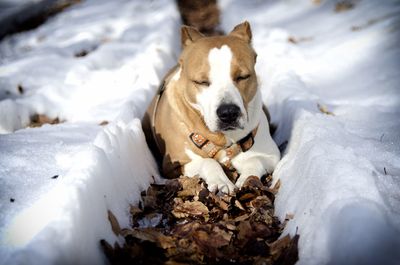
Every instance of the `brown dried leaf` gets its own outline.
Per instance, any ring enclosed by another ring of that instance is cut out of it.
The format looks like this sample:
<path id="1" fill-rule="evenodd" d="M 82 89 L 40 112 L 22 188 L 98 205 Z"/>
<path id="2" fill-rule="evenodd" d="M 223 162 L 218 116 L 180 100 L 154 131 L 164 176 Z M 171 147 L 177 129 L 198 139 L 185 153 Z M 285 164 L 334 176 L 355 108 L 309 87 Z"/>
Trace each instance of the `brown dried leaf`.
<path id="1" fill-rule="evenodd" d="M 121 229 L 117 219 L 113 213 L 109 210 L 108 211 L 108 218 L 110 222 L 112 230 L 116 236 L 120 235 L 121 231 Z"/>
<path id="2" fill-rule="evenodd" d="M 198 177 L 182 177 L 180 178 L 179 179 L 179 183 L 181 184 L 182 188 L 182 190 L 178 192 L 178 196 L 180 197 L 197 196 L 198 196 L 200 191 L 204 188 L 201 181 Z"/>
<path id="3" fill-rule="evenodd" d="M 245 211 L 245 209 L 242 205 L 238 200 L 235 200 L 235 206 L 240 209 L 240 210 Z"/>
<path id="4" fill-rule="evenodd" d="M 45 115 L 41 114 L 34 114 L 31 118 L 30 124 L 27 126 L 32 127 L 39 127 L 43 125 L 44 124 L 56 124 L 60 123 L 60 121 L 58 117 L 52 119 Z"/>
<path id="5" fill-rule="evenodd" d="M 151 208 L 149 209 L 155 209 L 159 206 L 157 200 L 158 199 L 154 196 L 144 196 L 143 199 L 143 204 L 145 209 Z"/>
<path id="6" fill-rule="evenodd" d="M 272 265 L 274 264 L 272 258 L 270 257 L 265 258 L 267 257 L 265 257 L 259 256 L 255 258 L 253 265 Z"/>
<path id="7" fill-rule="evenodd" d="M 223 198 L 213 193 L 210 193 L 209 196 L 213 201 L 215 205 L 225 211 L 227 211 L 229 207 L 228 203 L 227 203 L 222 199 Z"/>
<path id="8" fill-rule="evenodd" d="M 238 200 L 242 202 L 249 201 L 255 198 L 258 195 L 248 192 L 247 193 L 239 194 L 237 195 L 239 195 Z"/>
<path id="9" fill-rule="evenodd" d="M 259 177 L 255 176 L 249 176 L 246 180 L 243 185 L 243 187 L 255 188 L 262 189 L 264 188 L 264 186 L 261 181 Z"/>
<path id="10" fill-rule="evenodd" d="M 125 237 L 131 234 L 132 232 L 132 230 L 127 228 L 122 228 L 120 232 L 121 236 Z"/>
<path id="11" fill-rule="evenodd" d="M 300 37 L 296 38 L 296 37 L 291 36 L 289 37 L 288 38 L 288 42 L 295 44 L 297 44 L 301 42 L 304 42 L 311 41 L 314 39 L 311 37 Z"/>
<path id="12" fill-rule="evenodd" d="M 273 206 L 272 202 L 267 196 L 263 195 L 264 196 L 259 196 L 250 202 L 249 206 L 257 210 L 261 208 L 265 208 L 264 209 L 268 207 L 272 207 Z"/>
<path id="13" fill-rule="evenodd" d="M 236 226 L 234 222 L 235 221 L 222 221 L 218 223 L 227 229 L 231 231 L 235 231 L 236 230 Z"/>
<path id="14" fill-rule="evenodd" d="M 232 196 L 233 197 L 232 195 L 225 194 L 221 196 L 219 196 L 221 200 L 229 204 L 231 200 Z"/>
<path id="15" fill-rule="evenodd" d="M 203 188 L 199 193 L 198 196 L 197 200 L 198 200 L 204 203 L 206 202 L 210 194 L 209 190 L 207 188 Z"/>
<path id="16" fill-rule="evenodd" d="M 217 222 L 219 220 L 223 220 L 224 218 L 225 211 L 224 211 L 220 208 L 214 207 L 210 209 L 212 210 L 210 211 L 209 212 L 209 216 L 210 220 L 209 221 L 213 222 Z"/>
<path id="17" fill-rule="evenodd" d="M 230 241 L 232 238 L 233 233 L 229 231 L 227 231 L 215 225 L 214 225 L 212 231 L 214 235 L 218 235 L 218 237 L 220 237 L 218 242 L 220 243 L 215 245 L 218 247 L 218 248 L 222 246 L 228 245 Z"/>
<path id="18" fill-rule="evenodd" d="M 327 115 L 330 115 L 335 116 L 335 114 L 334 113 L 329 111 L 326 106 L 321 104 L 317 103 L 317 106 L 320 111 L 321 112 Z"/>
<path id="19" fill-rule="evenodd" d="M 263 182 L 264 187 L 270 187 L 272 183 L 273 177 L 272 179 L 272 174 L 268 174 L 261 177 L 262 184 Z"/>
<path id="20" fill-rule="evenodd" d="M 286 236 L 282 237 L 271 244 L 269 245 L 270 249 L 271 256 L 272 256 L 274 260 L 277 260 L 279 256 L 280 256 L 284 249 L 288 248 L 291 242 L 290 235 L 284 235 Z"/>
<path id="21" fill-rule="evenodd" d="M 201 225 L 196 220 L 195 222 L 191 222 L 181 225 L 176 226 L 174 230 L 173 229 L 173 233 L 176 237 L 185 238 L 189 237 L 193 232 L 194 230 L 198 229 Z"/>
<path id="22" fill-rule="evenodd" d="M 355 4 L 350 0 L 344 0 L 337 3 L 336 3 L 334 11 L 338 13 L 341 12 L 347 11 L 354 8 Z"/>
<path id="23" fill-rule="evenodd" d="M 18 84 L 17 89 L 20 94 L 24 94 L 24 87 L 20 84 Z"/>
<path id="24" fill-rule="evenodd" d="M 266 238 L 271 235 L 271 231 L 267 224 L 259 222 L 253 222 L 251 223 L 253 234 L 253 236 L 259 238 Z"/>
<path id="25" fill-rule="evenodd" d="M 209 210 L 208 209 L 202 202 L 198 201 L 192 201 L 194 202 L 187 201 L 183 202 L 182 200 L 176 200 L 175 198 L 175 205 L 173 210 L 172 213 L 176 218 L 185 218 L 191 216 L 199 217 L 202 216 L 206 218 L 207 217 L 208 217 Z"/>
<path id="26" fill-rule="evenodd" d="M 241 221 L 237 227 L 238 233 L 236 239 L 237 237 L 237 243 L 238 247 L 244 247 L 247 243 L 252 237 L 252 228 L 250 222 L 251 221 Z"/>
<path id="27" fill-rule="evenodd" d="M 298 254 L 298 245 L 299 235 L 296 234 L 291 240 L 289 245 L 288 246 L 282 254 L 276 263 L 278 264 L 285 265 L 290 265 L 295 264 L 298 260 L 299 259 Z"/>
<path id="28" fill-rule="evenodd" d="M 179 179 L 169 179 L 171 180 L 167 180 L 165 184 L 165 189 L 166 189 L 168 193 L 175 193 L 179 191 L 182 187 L 179 181 Z"/>
<path id="29" fill-rule="evenodd" d="M 107 257 L 111 257 L 110 258 L 114 257 L 115 253 L 114 249 L 106 240 L 102 239 L 101 241 L 100 239 L 100 245 Z"/>
<path id="30" fill-rule="evenodd" d="M 133 217 L 134 216 L 143 212 L 143 210 L 136 206 L 131 205 L 130 208 L 130 213 Z"/>
<path id="31" fill-rule="evenodd" d="M 175 247 L 175 241 L 172 237 L 168 236 L 166 236 L 156 229 L 150 228 L 145 228 L 143 229 L 134 229 L 127 232 L 127 235 L 129 235 L 144 241 L 148 241 L 156 244 L 163 249 L 166 249 Z"/>
<path id="32" fill-rule="evenodd" d="M 187 265 L 187 263 L 183 262 L 178 262 L 174 260 L 169 260 L 165 262 L 164 265 Z"/>
<path id="33" fill-rule="evenodd" d="M 201 229 L 196 230 L 192 235 L 192 238 L 204 253 L 217 249 L 223 246 L 229 245 L 232 236 L 232 232 L 229 233 L 224 230 L 218 228 L 218 227 L 214 226 L 213 230 L 209 231 L 208 231 Z M 209 227 L 204 227 L 207 228 Z"/>
<path id="34" fill-rule="evenodd" d="M 236 222 L 240 222 L 246 220 L 250 217 L 249 214 L 244 214 L 242 215 L 241 215 L 235 218 L 234 221 Z"/>
<path id="35" fill-rule="evenodd" d="M 142 199 L 145 207 L 131 207 L 132 219 L 132 227 L 142 227 L 126 229 L 115 228 L 119 233 L 126 238 L 126 243 L 122 248 L 118 246 L 111 247 L 104 244 L 104 250 L 112 264 L 130 263 L 155 264 L 173 264 L 181 262 L 188 264 L 224 263 L 279 264 L 292 264 L 298 259 L 297 252 L 297 242 L 293 239 L 285 246 L 285 239 L 281 239 L 269 245 L 267 243 L 273 242 L 281 233 L 285 223 L 281 224 L 274 214 L 273 204 L 274 196 L 272 189 L 266 187 L 271 184 L 272 176 L 262 177 L 262 182 L 257 178 L 250 178 L 248 187 L 244 187 L 233 195 L 218 196 L 208 191 L 201 180 L 183 177 L 167 181 L 165 185 L 151 185 L 147 191 L 142 193 Z M 269 253 L 271 245 L 274 252 L 274 257 Z M 280 187 L 278 182 L 275 188 Z"/>

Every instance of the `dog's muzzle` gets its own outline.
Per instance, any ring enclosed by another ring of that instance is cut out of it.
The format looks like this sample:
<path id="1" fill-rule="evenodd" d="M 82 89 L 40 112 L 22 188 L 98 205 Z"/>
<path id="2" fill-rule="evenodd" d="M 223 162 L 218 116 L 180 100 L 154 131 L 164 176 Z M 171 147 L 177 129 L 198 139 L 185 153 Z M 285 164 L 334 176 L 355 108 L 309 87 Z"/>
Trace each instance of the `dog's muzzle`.
<path id="1" fill-rule="evenodd" d="M 240 107 L 235 104 L 223 104 L 218 107 L 216 111 L 219 120 L 218 121 L 218 126 L 220 130 L 225 131 L 230 130 L 234 130 L 240 127 L 239 124 L 239 119 L 241 115 L 241 111 Z"/>

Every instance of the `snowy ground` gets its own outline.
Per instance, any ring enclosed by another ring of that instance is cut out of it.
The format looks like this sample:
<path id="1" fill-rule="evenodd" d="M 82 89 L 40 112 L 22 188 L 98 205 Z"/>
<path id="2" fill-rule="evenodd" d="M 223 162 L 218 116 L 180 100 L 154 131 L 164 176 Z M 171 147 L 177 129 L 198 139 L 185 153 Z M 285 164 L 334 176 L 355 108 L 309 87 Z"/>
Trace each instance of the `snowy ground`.
<path id="1" fill-rule="evenodd" d="M 114 213 L 123 226 L 129 225 L 128 213 L 129 203 L 136 203 L 140 194 L 158 174 L 153 160 L 147 148 L 138 118 L 142 116 L 163 75 L 177 60 L 178 40 L 174 37 L 178 31 L 179 17 L 172 1 L 101 1 L 84 1 L 55 17 L 37 29 L 5 39 L 0 44 L 0 131 L 7 134 L 0 136 L 0 264 L 101 264 L 105 260 L 99 248 L 99 239 L 104 238 L 112 242 L 116 239 L 111 230 L 107 217 L 108 208 Z M 67 122 L 54 126 L 44 126 L 38 129 L 23 129 L 28 124 L 30 116 L 36 113 L 45 114 L 52 118 L 58 117 Z M 73 56 L 83 51 L 90 52 L 84 57 Z M 101 121 L 110 121 L 108 126 L 100 126 Z M 23 87 L 23 94 L 18 90 L 18 86 Z"/>
<path id="2" fill-rule="evenodd" d="M 293 214 L 294 218 L 286 227 L 287 232 L 300 234 L 300 264 L 400 264 L 400 74 L 400 5 L 398 1 L 355 1 L 354 9 L 335 13 L 335 1 L 324 1 L 320 4 L 313 4 L 309 1 L 284 1 L 277 3 L 249 3 L 238 6 L 229 1 L 223 1 L 224 28 L 228 28 L 252 14 L 249 18 L 254 30 L 254 44 L 261 60 L 258 65 L 258 73 L 262 81 L 265 100 L 270 108 L 273 119 L 278 125 L 276 137 L 278 144 L 289 141 L 285 154 L 274 174 L 275 181 L 280 178 L 282 185 L 276 201 L 276 212 L 282 220 L 286 214 Z M 317 103 L 325 107 L 336 116 L 323 114 L 318 110 Z M 287 41 L 291 37 L 299 42 L 295 44 Z"/>
<path id="3" fill-rule="evenodd" d="M 123 227 L 128 225 L 128 205 L 138 200 L 140 191 L 146 187 L 158 172 L 145 144 L 139 121 L 163 74 L 176 61 L 179 43 L 179 18 L 172 1 L 122 1 L 92 0 L 74 6 L 33 31 L 21 33 L 0 42 L 0 131 L 5 134 L 0 136 L 0 264 L 98 264 L 105 261 L 98 247 L 98 239 L 119 240 L 113 234 L 107 220 L 107 209 L 112 210 Z M 400 6 L 398 1 L 356 1 L 353 9 L 334 13 L 335 1 L 321 1 L 320 5 L 308 0 L 274 1 L 240 1 L 222 0 L 220 4 L 223 16 L 223 28 L 227 31 L 243 20 L 248 19 L 253 27 L 254 45 L 259 56 L 257 66 L 264 98 L 278 127 L 276 141 L 280 144 L 288 143 L 285 154 L 273 176 L 282 183 L 276 202 L 278 216 L 283 219 L 286 214 L 294 214 L 285 231 L 300 234 L 300 264 L 398 264 L 400 260 L 400 108 L 399 74 L 400 50 L 399 40 Z M 40 113 L 67 121 L 63 124 L 25 129 L 31 114 Z M 322 114 L 316 104 L 324 106 L 335 115 Z M 89 52 L 86 57 L 74 57 L 83 51 Z M 97 125 L 104 120 L 111 122 L 106 126 Z"/>

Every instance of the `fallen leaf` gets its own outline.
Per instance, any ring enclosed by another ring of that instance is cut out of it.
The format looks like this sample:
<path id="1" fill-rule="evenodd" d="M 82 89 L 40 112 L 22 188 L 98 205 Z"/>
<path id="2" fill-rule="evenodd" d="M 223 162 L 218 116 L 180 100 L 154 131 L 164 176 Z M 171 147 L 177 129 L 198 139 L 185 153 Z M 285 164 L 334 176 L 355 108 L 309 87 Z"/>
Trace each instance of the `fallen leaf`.
<path id="1" fill-rule="evenodd" d="M 237 200 L 235 200 L 235 206 L 240 209 L 240 210 L 245 211 L 245 210 L 241 203 Z"/>
<path id="2" fill-rule="evenodd" d="M 246 180 L 243 185 L 243 187 L 247 187 L 263 189 L 264 187 L 264 186 L 261 181 L 259 177 L 255 176 L 249 176 Z"/>
<path id="3" fill-rule="evenodd" d="M 193 202 L 187 201 L 183 202 L 182 200 L 175 200 L 175 205 L 173 210 L 172 213 L 176 218 L 185 218 L 190 216 L 195 217 L 200 217 L 200 216 L 205 218 L 208 217 L 209 210 L 208 209 L 203 203 L 199 201 L 195 201 Z"/>
<path id="4" fill-rule="evenodd" d="M 172 237 L 166 236 L 159 231 L 155 229 L 149 228 L 145 228 L 143 229 L 136 229 L 130 230 L 130 232 L 126 234 L 129 235 L 144 241 L 148 241 L 154 243 L 160 247 L 164 249 L 175 247 L 175 245 L 174 241 Z"/>
<path id="5" fill-rule="evenodd" d="M 284 249 L 288 248 L 291 242 L 290 235 L 285 235 L 285 236 L 281 238 L 269 245 L 270 251 L 271 254 L 274 260 L 277 260 L 283 251 Z"/>
<path id="6" fill-rule="evenodd" d="M 20 84 L 18 84 L 17 89 L 20 94 L 24 94 L 24 89 L 22 85 Z"/>
<path id="7" fill-rule="evenodd" d="M 131 227 L 120 229 L 115 217 L 111 213 L 109 218 L 114 231 L 125 238 L 125 244 L 121 247 L 117 245 L 112 246 L 102 242 L 103 250 L 111 264 L 230 264 L 294 264 L 298 259 L 297 246 L 298 238 L 288 239 L 284 237 L 278 240 L 286 222 L 280 223 L 278 218 L 274 216 L 274 210 L 273 206 L 274 194 L 279 187 L 279 180 L 273 189 L 268 187 L 272 182 L 272 175 L 261 178 L 255 177 L 250 178 L 247 186 L 239 190 L 234 194 L 217 195 L 208 191 L 203 181 L 197 178 L 182 177 L 166 181 L 164 185 L 152 184 L 146 191 L 141 193 L 142 203 L 137 206 L 131 206 L 130 211 L 132 216 Z"/>
<path id="8" fill-rule="evenodd" d="M 121 229 L 117 219 L 113 213 L 109 210 L 108 211 L 108 218 L 110 222 L 112 230 L 113 231 L 115 235 L 119 235 L 121 231 Z"/>
<path id="9" fill-rule="evenodd" d="M 45 115 L 41 114 L 36 114 L 32 116 L 31 115 L 31 120 L 29 125 L 27 126 L 32 127 L 39 127 L 43 125 L 44 124 L 52 124 L 52 125 L 60 123 L 60 121 L 58 117 L 52 119 Z"/>
<path id="10" fill-rule="evenodd" d="M 327 115 L 330 115 L 335 116 L 335 114 L 334 113 L 329 111 L 326 106 L 318 103 L 317 106 L 320 111 L 321 112 Z"/>
<path id="11" fill-rule="evenodd" d="M 344 0 L 342 1 L 338 1 L 340 2 L 336 3 L 334 11 L 338 13 L 350 10 L 354 8 L 355 6 L 355 4 L 350 0 Z"/>
<path id="12" fill-rule="evenodd" d="M 200 191 L 204 188 L 201 183 L 203 182 L 198 178 L 196 177 L 182 177 L 180 178 L 179 179 L 179 183 L 181 184 L 182 188 L 183 189 L 178 192 L 178 196 L 180 197 L 195 196 L 199 195 Z"/>

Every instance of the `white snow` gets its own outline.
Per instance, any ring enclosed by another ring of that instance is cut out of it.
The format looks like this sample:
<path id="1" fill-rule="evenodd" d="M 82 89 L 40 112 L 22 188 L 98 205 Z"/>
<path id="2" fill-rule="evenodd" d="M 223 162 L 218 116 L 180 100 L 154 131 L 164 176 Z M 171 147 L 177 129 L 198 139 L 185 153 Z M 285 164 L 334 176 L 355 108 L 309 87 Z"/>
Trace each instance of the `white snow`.
<path id="1" fill-rule="evenodd" d="M 320 5 L 309 1 L 270 1 L 265 3 L 260 1 L 241 3 L 226 0 L 221 3 L 223 10 L 223 28 L 228 29 L 247 18 L 253 27 L 255 49 L 258 53 L 258 72 L 263 88 L 263 95 L 278 129 L 275 139 L 279 145 L 289 140 L 284 156 L 274 173 L 274 181 L 281 180 L 281 187 L 276 200 L 276 213 L 283 220 L 287 214 L 294 214 L 294 219 L 289 222 L 284 233 L 299 234 L 300 264 L 400 264 L 400 93 L 399 86 L 400 46 L 398 41 L 400 20 L 400 6 L 394 1 L 356 1 L 353 9 L 338 13 L 334 12 L 335 1 L 321 1 Z M 318 109 L 317 104 L 324 106 L 336 116 L 324 115 Z M 288 41 L 289 37 L 304 41 L 294 44 Z M 361 27 L 353 32 L 352 27 Z"/>
<path id="2" fill-rule="evenodd" d="M 0 98 L 14 98 L 0 102 L 0 133 L 10 132 L 26 126 L 30 115 L 39 112 L 71 122 L 83 121 L 100 122 L 104 120 L 114 120 L 119 114 L 122 105 L 132 105 L 135 116 L 141 117 L 148 99 L 154 92 L 153 86 L 158 86 L 159 76 L 163 75 L 167 65 L 173 65 L 176 56 L 170 47 L 178 41 L 171 37 L 172 32 L 176 33 L 178 21 L 173 3 L 161 1 L 145 4 L 135 1 L 88 1 L 75 6 L 46 23 L 34 31 L 21 34 L 4 40 L 0 46 L 1 61 L 0 76 Z M 77 58 L 73 55 L 83 51 L 94 51 L 83 57 Z M 17 89 L 18 85 L 24 87 L 24 94 L 20 95 Z"/>
<path id="3" fill-rule="evenodd" d="M 99 245 L 99 239 L 105 239 L 111 243 L 122 240 L 113 234 L 107 216 L 107 210 L 112 210 L 123 228 L 129 226 L 129 205 L 137 203 L 143 190 L 159 176 L 156 165 L 147 147 L 141 127 L 140 120 L 163 75 L 176 61 L 178 46 L 177 34 L 180 22 L 174 3 L 170 1 L 143 2 L 139 1 L 96 1 L 83 1 L 51 19 L 37 29 L 6 38 L 0 44 L 0 132 L 5 134 L 0 137 L 0 264 L 101 264 L 106 262 Z M 37 128 L 25 128 L 29 122 L 30 116 L 37 113 L 44 114 L 52 118 L 58 117 L 65 123 Z M 76 58 L 74 54 L 88 50 L 88 56 Z M 103 121 L 109 121 L 105 127 L 98 124 Z M 23 86 L 23 93 L 18 92 L 18 85 Z"/>
<path id="4" fill-rule="evenodd" d="M 112 232 L 107 217 L 107 209 L 115 214 L 122 227 L 129 226 L 129 205 L 138 202 L 140 193 L 159 173 L 145 143 L 139 120 L 156 89 L 162 76 L 177 60 L 179 44 L 179 18 L 173 1 L 92 0 L 83 2 L 50 19 L 37 29 L 9 37 L 0 42 L 0 133 L 0 203 L 0 264 L 101 264 L 106 261 L 99 247 L 99 240 L 103 238 L 110 242 L 122 242 Z M 400 19 L 400 5 L 395 1 L 354 1 L 354 8 L 340 13 L 334 12 L 335 1 L 288 0 L 284 1 L 243 1 L 221 0 L 222 26 L 226 31 L 246 19 L 252 24 L 253 42 L 258 55 L 257 69 L 264 99 L 278 128 L 275 139 L 282 147 L 289 142 L 274 174 L 274 181 L 281 180 L 281 187 L 276 200 L 276 213 L 283 220 L 287 214 L 294 214 L 283 233 L 300 233 L 300 264 L 400 264 L 400 105 L 399 76 L 400 46 L 398 42 Z M 46 125 L 40 128 L 26 128 L 30 116 L 37 113 L 67 121 L 57 125 Z M 318 104 L 333 112 L 334 116 L 324 114 L 317 108 Z M 73 55 L 88 50 L 88 55 L 81 58 Z M 288 41 L 289 37 L 299 41 L 296 45 Z M 97 125 L 104 120 L 111 122 L 105 126 Z M 25 93 L 18 92 L 18 85 L 23 87 Z M 142 225 L 152 226 L 151 221 Z"/>

